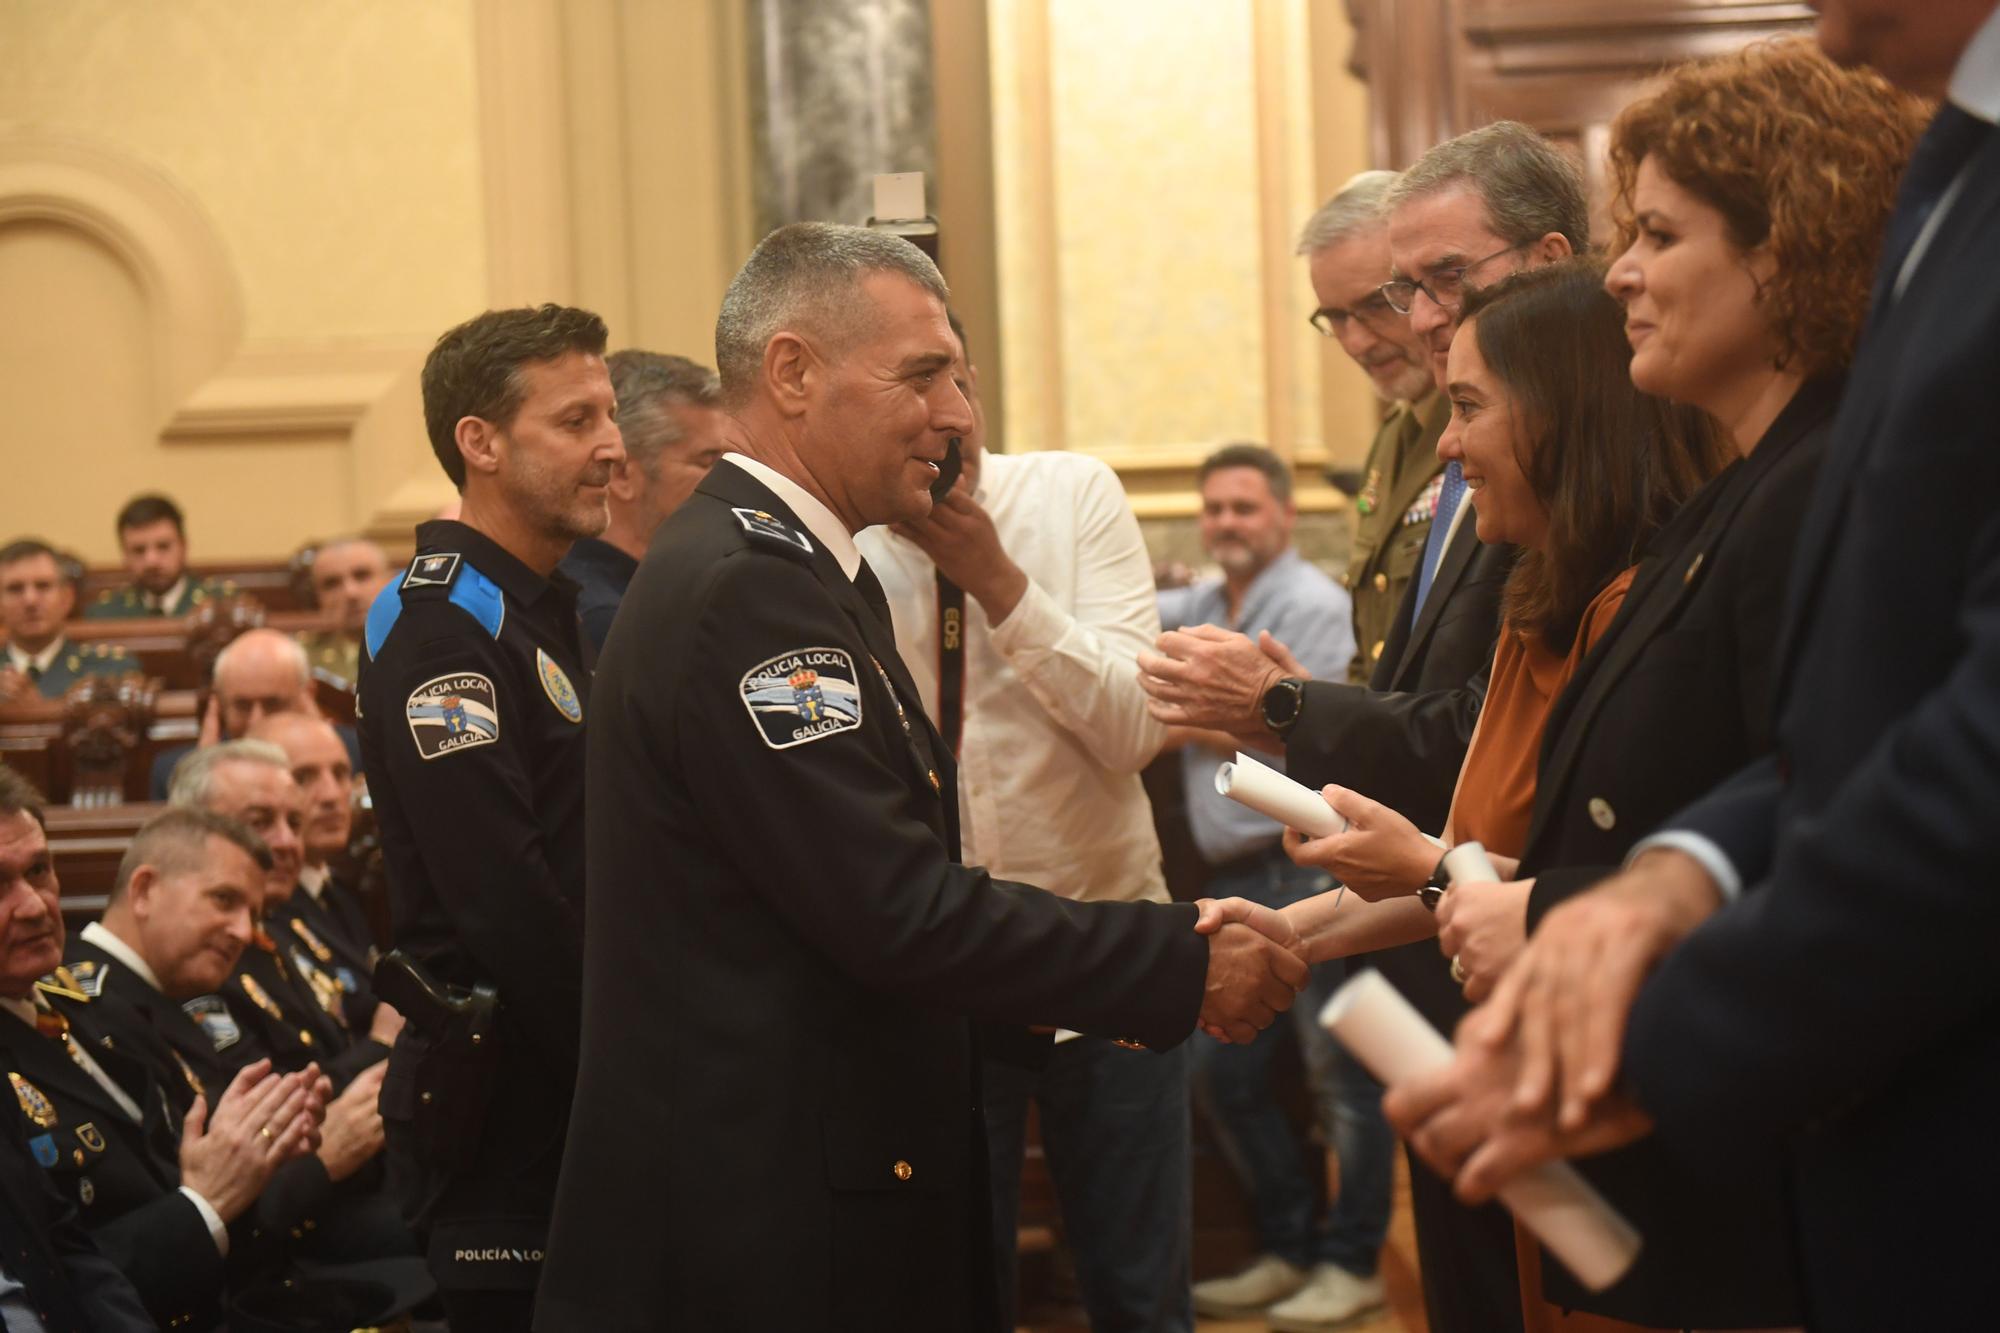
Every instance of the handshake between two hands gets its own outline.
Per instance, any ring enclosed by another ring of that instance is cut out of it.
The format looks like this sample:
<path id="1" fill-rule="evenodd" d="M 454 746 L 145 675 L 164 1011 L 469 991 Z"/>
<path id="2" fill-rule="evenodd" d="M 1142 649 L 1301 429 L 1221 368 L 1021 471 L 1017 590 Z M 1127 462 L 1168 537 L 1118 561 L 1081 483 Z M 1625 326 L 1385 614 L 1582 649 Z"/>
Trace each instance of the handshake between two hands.
<path id="1" fill-rule="evenodd" d="M 1209 965 L 1198 1026 L 1213 1038 L 1247 1044 L 1279 1014 L 1288 1010 L 1310 979 L 1305 942 L 1282 912 L 1238 898 L 1222 899 L 1198 899 L 1197 931 L 1210 937 Z"/>

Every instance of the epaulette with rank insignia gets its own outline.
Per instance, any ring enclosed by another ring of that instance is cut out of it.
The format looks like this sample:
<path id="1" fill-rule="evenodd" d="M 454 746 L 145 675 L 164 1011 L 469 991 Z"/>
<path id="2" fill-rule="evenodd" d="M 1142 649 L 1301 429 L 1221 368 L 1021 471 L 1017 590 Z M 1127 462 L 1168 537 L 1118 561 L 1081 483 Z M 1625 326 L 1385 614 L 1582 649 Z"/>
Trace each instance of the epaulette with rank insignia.
<path id="1" fill-rule="evenodd" d="M 86 992 L 69 966 L 58 966 L 53 972 L 35 982 L 35 989 L 45 994 L 58 996 L 75 1001 L 87 1003 L 92 999 L 94 992 Z"/>
<path id="2" fill-rule="evenodd" d="M 737 518 L 753 545 L 781 552 L 795 559 L 804 560 L 812 554 L 814 547 L 807 536 L 767 511 L 753 508 L 733 508 L 732 512 Z"/>
<path id="3" fill-rule="evenodd" d="M 60 978 L 64 973 L 68 974 L 75 990 L 92 999 L 100 997 L 110 967 L 102 965 L 96 960 L 87 959 L 59 968 L 54 975 Z"/>
<path id="4" fill-rule="evenodd" d="M 495 639 L 499 637 L 505 614 L 505 599 L 498 585 L 470 564 L 457 552 L 418 553 L 400 584 L 385 585 L 371 605 L 364 632 L 366 651 L 370 660 L 376 659 L 401 613 L 406 599 L 445 599 L 473 616 Z"/>

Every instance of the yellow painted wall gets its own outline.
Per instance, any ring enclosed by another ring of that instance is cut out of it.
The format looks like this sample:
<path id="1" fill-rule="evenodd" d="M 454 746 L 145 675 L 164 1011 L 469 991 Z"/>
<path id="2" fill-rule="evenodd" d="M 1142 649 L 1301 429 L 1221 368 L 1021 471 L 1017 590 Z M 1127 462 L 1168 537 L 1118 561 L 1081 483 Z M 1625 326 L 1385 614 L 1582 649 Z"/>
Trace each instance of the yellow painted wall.
<path id="1" fill-rule="evenodd" d="M 485 294 L 485 257 L 469 0 L 0 0 L 0 119 L 110 143 L 154 166 L 193 196 L 218 230 L 241 278 L 246 338 L 426 338 L 436 335 L 439 318 L 476 306 Z"/>

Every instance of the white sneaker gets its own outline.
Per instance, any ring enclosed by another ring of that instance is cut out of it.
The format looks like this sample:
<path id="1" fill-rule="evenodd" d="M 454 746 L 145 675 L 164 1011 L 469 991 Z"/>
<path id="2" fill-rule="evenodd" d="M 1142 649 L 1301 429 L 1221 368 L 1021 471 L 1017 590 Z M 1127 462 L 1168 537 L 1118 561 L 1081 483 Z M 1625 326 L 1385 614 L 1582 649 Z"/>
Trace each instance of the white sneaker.
<path id="1" fill-rule="evenodd" d="M 1331 1263 L 1319 1263 L 1294 1294 L 1265 1311 L 1269 1326 L 1276 1333 L 1325 1333 L 1385 1304 L 1384 1287 L 1380 1276 L 1364 1278 Z"/>
<path id="2" fill-rule="evenodd" d="M 1256 1314 L 1304 1288 L 1308 1277 L 1306 1271 L 1275 1255 L 1263 1254 L 1237 1274 L 1196 1283 L 1192 1287 L 1193 1302 L 1197 1313 L 1219 1317 L 1232 1317 Z"/>

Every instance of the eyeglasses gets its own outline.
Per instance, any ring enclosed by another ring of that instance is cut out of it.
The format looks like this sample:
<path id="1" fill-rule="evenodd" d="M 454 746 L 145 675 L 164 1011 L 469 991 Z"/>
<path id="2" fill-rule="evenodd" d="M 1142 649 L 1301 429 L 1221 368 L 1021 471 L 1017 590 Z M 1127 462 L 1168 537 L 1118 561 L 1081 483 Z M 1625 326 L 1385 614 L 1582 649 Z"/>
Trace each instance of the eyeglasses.
<path id="1" fill-rule="evenodd" d="M 1384 325 L 1397 314 L 1383 292 L 1379 289 L 1352 309 L 1337 307 L 1321 307 L 1308 316 L 1312 327 L 1324 337 L 1334 338 L 1343 335 L 1350 320 L 1360 323 L 1363 327 L 1379 334 L 1384 332 Z"/>
<path id="2" fill-rule="evenodd" d="M 1394 279 L 1380 287 L 1380 293 L 1388 306 L 1399 314 L 1408 315 L 1413 309 L 1416 294 L 1421 291 L 1441 308 L 1455 311 L 1464 299 L 1464 279 L 1469 272 L 1495 259 L 1523 248 L 1524 242 L 1514 244 L 1475 261 L 1434 271 L 1427 280 L 1404 278 Z"/>

